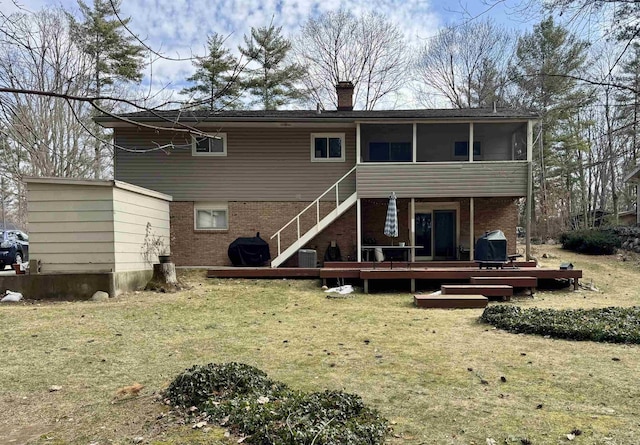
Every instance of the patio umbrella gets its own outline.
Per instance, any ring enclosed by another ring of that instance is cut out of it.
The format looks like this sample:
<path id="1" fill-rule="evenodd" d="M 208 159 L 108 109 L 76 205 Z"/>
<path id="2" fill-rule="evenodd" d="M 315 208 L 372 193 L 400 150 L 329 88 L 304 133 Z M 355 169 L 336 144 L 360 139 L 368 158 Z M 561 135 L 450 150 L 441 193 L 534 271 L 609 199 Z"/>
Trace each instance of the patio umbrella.
<path id="1" fill-rule="evenodd" d="M 398 222 L 397 209 L 396 196 L 393 191 L 389 199 L 388 207 L 385 221 L 384 234 L 385 235 L 391 238 L 395 238 L 398 237 Z M 394 241 L 391 241 L 392 246 Z M 391 269 L 392 267 L 392 261 L 391 263 Z"/>
<path id="2" fill-rule="evenodd" d="M 389 237 L 394 238 L 398 237 L 398 222 L 396 196 L 394 192 L 390 195 L 389 200 L 384 229 L 384 235 Z"/>

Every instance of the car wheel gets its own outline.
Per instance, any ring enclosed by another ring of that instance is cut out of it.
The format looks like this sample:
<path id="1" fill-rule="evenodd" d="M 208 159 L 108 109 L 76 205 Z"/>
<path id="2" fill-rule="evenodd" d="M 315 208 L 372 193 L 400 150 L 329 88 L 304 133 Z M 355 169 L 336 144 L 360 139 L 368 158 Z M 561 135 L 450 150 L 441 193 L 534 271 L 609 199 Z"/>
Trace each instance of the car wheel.
<path id="1" fill-rule="evenodd" d="M 15 257 L 15 263 L 17 264 L 21 264 L 23 262 L 22 255 L 22 254 L 18 252 Z"/>

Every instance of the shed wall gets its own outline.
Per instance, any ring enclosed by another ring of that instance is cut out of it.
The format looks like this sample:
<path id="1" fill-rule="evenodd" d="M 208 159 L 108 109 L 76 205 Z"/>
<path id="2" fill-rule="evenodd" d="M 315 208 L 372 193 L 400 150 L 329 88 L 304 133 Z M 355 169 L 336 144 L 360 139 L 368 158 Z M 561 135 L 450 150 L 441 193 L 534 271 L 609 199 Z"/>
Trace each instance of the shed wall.
<path id="1" fill-rule="evenodd" d="M 157 198 L 141 195 L 131 191 L 115 188 L 113 191 L 115 268 L 116 272 L 150 269 L 152 263 L 145 261 L 147 225 L 152 236 L 160 238 L 167 249 L 167 254 L 169 253 L 170 239 L 169 202 Z M 153 261 L 157 259 L 154 254 Z"/>
<path id="2" fill-rule="evenodd" d="M 113 210 L 113 192 L 111 187 L 28 182 L 28 212 L 30 249 L 29 258 L 41 260 L 41 273 L 57 272 L 114 272 L 115 264 Z"/>

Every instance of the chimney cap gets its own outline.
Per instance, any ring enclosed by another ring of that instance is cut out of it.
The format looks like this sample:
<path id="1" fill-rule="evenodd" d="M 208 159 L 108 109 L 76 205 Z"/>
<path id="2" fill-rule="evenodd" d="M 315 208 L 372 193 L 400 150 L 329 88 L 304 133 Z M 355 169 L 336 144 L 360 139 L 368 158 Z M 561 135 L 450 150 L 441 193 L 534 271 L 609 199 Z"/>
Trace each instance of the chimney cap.
<path id="1" fill-rule="evenodd" d="M 336 86 L 337 89 L 352 89 L 354 88 L 354 84 L 350 81 L 339 81 Z"/>

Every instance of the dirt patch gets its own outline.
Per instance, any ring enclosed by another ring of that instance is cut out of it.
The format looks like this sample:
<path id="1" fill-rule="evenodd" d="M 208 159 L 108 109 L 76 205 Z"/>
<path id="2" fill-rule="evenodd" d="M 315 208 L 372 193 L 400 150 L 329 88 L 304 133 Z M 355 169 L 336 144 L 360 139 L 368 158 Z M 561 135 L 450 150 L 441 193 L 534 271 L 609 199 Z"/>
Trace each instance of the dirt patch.
<path id="1" fill-rule="evenodd" d="M 14 427 L 0 426 L 0 443 L 8 445 L 22 445 L 26 444 L 30 441 L 33 440 L 46 433 L 50 428 L 40 425 L 35 425 Z"/>

